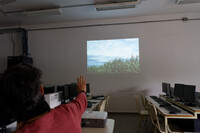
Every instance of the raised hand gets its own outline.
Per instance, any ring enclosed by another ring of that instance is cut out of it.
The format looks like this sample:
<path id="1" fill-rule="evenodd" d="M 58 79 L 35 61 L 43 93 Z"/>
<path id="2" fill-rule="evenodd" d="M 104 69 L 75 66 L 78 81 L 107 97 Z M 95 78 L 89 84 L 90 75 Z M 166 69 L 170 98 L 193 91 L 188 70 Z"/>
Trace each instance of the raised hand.
<path id="1" fill-rule="evenodd" d="M 78 93 L 82 91 L 86 92 L 86 87 L 87 79 L 82 76 L 81 76 L 77 78 L 77 86 L 78 84 L 77 91 Z"/>

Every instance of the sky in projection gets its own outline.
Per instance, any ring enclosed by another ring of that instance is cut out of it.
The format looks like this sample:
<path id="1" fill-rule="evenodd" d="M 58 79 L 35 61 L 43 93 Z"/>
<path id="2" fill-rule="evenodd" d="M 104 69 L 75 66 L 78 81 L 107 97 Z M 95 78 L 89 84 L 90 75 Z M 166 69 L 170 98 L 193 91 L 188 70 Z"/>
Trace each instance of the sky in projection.
<path id="1" fill-rule="evenodd" d="M 135 38 L 131 39 L 124 39 L 106 40 L 101 40 L 87 41 L 87 65 L 88 67 L 93 66 L 100 66 L 109 61 L 111 61 L 117 58 L 126 59 L 128 59 L 132 57 L 130 56 L 137 57 L 135 56 L 139 57 L 139 38 Z"/>

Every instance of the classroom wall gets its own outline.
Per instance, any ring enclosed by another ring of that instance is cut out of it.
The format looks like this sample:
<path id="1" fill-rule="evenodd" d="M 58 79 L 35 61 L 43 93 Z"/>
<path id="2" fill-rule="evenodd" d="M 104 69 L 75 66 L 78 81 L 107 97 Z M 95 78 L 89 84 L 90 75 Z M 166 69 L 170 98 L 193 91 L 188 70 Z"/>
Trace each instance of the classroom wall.
<path id="1" fill-rule="evenodd" d="M 195 84 L 198 92 L 200 89 L 200 70 L 199 72 L 200 64 L 200 44 L 200 21 L 170 21 L 168 22 L 146 23 L 105 26 L 97 26 L 77 28 L 69 28 L 49 30 L 43 30 L 29 31 L 29 48 L 30 56 L 33 57 L 34 65 L 40 68 L 43 72 L 42 80 L 44 85 L 60 85 L 75 82 L 78 75 L 84 75 L 90 84 L 91 88 L 91 93 L 96 94 L 105 94 L 110 93 L 109 112 L 136 112 L 136 109 L 133 94 L 155 95 L 161 93 L 161 86 L 162 82 L 170 82 L 172 87 L 176 83 Z M 102 74 L 98 75 L 94 74 L 87 74 L 87 51 L 86 44 L 87 40 L 119 39 L 126 38 L 135 38 L 139 38 L 140 61 L 141 71 L 137 74 L 117 74 L 109 75 Z M 182 17 L 199 18 L 200 14 L 190 14 L 159 15 L 155 16 L 143 16 L 131 18 L 123 18 L 89 21 L 83 21 L 79 22 L 41 25 L 26 26 L 27 29 L 50 27 L 66 27 L 76 25 L 81 25 L 124 22 L 132 22 L 156 20 L 182 18 Z M 7 43 L 1 36 L 0 40 Z M 9 47 L 5 50 L 10 53 Z"/>

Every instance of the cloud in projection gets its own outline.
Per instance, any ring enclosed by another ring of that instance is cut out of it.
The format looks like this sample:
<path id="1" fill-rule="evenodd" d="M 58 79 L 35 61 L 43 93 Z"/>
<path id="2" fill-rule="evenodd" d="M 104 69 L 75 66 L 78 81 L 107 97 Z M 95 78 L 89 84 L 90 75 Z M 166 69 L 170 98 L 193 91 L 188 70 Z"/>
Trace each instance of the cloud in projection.
<path id="1" fill-rule="evenodd" d="M 87 67 L 88 73 L 109 73 L 113 74 L 118 73 L 138 73 L 139 71 L 139 38 L 133 38 L 131 39 L 125 39 L 105 40 L 97 40 L 87 41 Z"/>

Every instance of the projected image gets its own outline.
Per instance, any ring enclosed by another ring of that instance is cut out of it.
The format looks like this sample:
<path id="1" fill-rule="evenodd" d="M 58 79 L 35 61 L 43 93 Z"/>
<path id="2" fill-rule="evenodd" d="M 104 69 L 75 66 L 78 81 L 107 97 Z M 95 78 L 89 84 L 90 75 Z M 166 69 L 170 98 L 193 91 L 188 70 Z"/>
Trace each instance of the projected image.
<path id="1" fill-rule="evenodd" d="M 138 73 L 140 69 L 139 60 L 139 38 L 133 38 L 131 39 L 123 39 L 107 40 L 103 40 L 87 41 L 87 72 L 93 74 L 107 74 L 126 73 Z"/>

